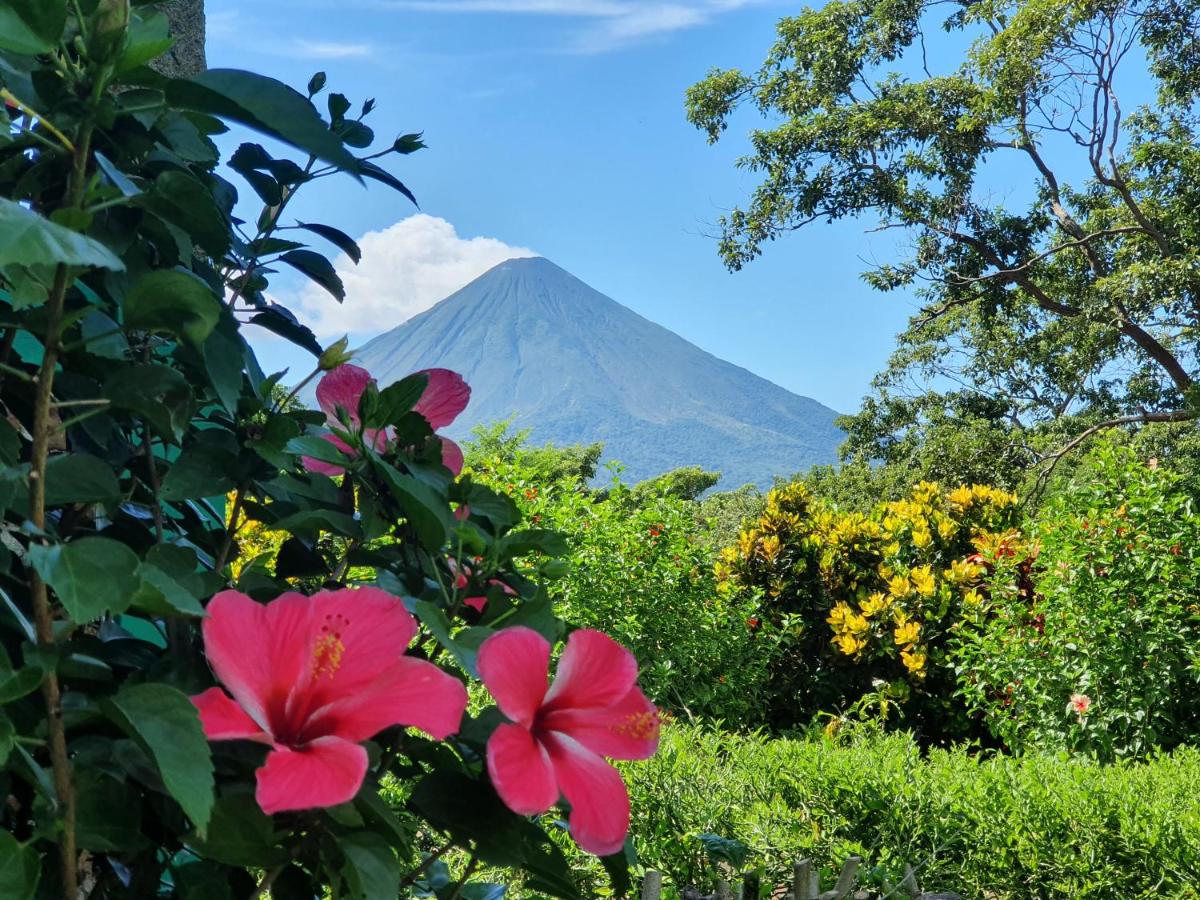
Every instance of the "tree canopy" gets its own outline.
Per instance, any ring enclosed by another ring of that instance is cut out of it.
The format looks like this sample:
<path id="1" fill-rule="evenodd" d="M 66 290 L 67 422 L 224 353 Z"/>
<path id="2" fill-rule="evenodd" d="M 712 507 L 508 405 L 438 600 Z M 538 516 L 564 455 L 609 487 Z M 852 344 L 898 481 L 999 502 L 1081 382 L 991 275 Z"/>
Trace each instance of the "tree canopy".
<path id="1" fill-rule="evenodd" d="M 688 91 L 688 118 L 715 143 L 740 107 L 753 108 L 768 121 L 750 134 L 752 149 L 740 164 L 761 178 L 748 203 L 720 219 L 720 251 L 729 268 L 737 270 L 760 254 L 767 243 L 812 223 L 849 219 L 906 233 L 911 252 L 863 274 L 877 290 L 911 290 L 921 302 L 861 412 L 848 420 L 847 454 L 891 461 L 914 453 L 912 437 L 947 429 L 977 434 L 999 459 L 1018 466 L 1054 457 L 1103 427 L 1154 422 L 1192 422 L 1197 416 L 1197 327 L 1200 323 L 1200 147 L 1200 5 L 1192 0 L 1033 0 L 943 4 L 912 0 L 838 0 L 780 21 L 776 42 L 758 72 L 715 71 Z M 934 70 L 926 41 L 963 48 L 945 71 Z"/>

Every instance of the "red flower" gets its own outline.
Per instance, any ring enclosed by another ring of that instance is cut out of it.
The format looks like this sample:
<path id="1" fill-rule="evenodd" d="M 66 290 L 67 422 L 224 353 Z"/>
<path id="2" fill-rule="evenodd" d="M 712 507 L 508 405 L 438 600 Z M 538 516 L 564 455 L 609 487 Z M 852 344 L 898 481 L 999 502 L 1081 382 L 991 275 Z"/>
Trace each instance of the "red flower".
<path id="1" fill-rule="evenodd" d="M 645 759 L 657 751 L 659 714 L 636 685 L 637 664 L 632 654 L 603 633 L 590 630 L 574 631 L 566 644 L 553 685 L 547 686 L 551 646 L 542 636 L 525 627 L 511 627 L 491 636 L 480 647 L 477 664 L 482 680 L 511 724 L 500 724 L 487 743 L 488 774 L 504 803 L 521 816 L 547 812 L 563 794 L 571 806 L 569 826 L 574 840 L 587 852 L 605 856 L 621 850 L 628 832 L 630 813 L 628 794 L 620 775 L 604 758 Z"/>
<path id="2" fill-rule="evenodd" d="M 761 626 L 761 619 L 756 616 L 751 616 L 746 619 L 746 626 L 753 632 L 757 631 Z"/>
<path id="3" fill-rule="evenodd" d="M 343 410 L 352 431 L 362 430 L 359 408 L 363 393 L 375 380 L 366 369 L 346 363 L 332 370 L 322 378 L 316 389 L 317 403 L 325 414 L 329 427 L 345 429 L 338 411 Z M 446 369 L 428 369 L 418 373 L 428 376 L 428 385 L 413 410 L 426 418 L 433 430 L 447 426 L 465 409 L 470 397 L 470 388 L 458 374 Z M 456 476 L 461 473 L 464 461 L 461 448 L 449 438 L 440 437 L 443 463 Z M 363 432 L 364 441 L 376 451 L 384 451 L 393 437 L 388 429 L 369 429 Z M 301 462 L 308 471 L 334 476 L 344 473 L 342 467 L 304 456 Z M 351 458 L 357 454 L 335 434 L 327 434 L 322 437 Z"/>
<path id="4" fill-rule="evenodd" d="M 367 753 L 359 743 L 396 724 L 417 727 L 439 740 L 457 731 L 468 701 L 463 684 L 429 662 L 402 655 L 417 633 L 416 624 L 399 599 L 375 587 L 321 592 L 311 597 L 290 592 L 265 605 L 235 591 L 222 591 L 209 603 L 203 627 L 204 648 L 212 669 L 229 693 L 216 686 L 193 698 L 209 740 L 246 739 L 273 747 L 257 774 L 256 800 L 266 813 L 334 806 L 351 800 L 361 787 L 368 766 Z"/>
<path id="5" fill-rule="evenodd" d="M 447 562 L 449 569 L 454 576 L 454 586 L 456 590 L 461 591 L 469 587 L 472 569 L 465 564 L 461 565 L 453 558 L 449 558 Z M 463 600 L 464 604 L 480 613 L 484 612 L 488 599 L 486 595 L 469 596 Z M 487 581 L 488 586 L 499 586 L 506 595 L 516 596 L 518 592 L 499 579 L 493 578 Z"/>

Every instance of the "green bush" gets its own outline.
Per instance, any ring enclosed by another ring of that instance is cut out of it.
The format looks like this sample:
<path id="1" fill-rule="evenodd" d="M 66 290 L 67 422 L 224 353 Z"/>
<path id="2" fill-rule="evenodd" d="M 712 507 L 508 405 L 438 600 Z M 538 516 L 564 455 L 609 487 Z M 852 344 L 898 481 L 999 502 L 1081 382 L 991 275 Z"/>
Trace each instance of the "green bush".
<path id="1" fill-rule="evenodd" d="M 980 609 L 979 627 L 966 633 L 956 656 L 962 693 L 973 707 L 985 714 L 991 731 L 1014 750 L 1059 748 L 1089 753 L 1101 759 L 1143 755 L 1155 748 L 1170 748 L 1197 737 L 1200 719 L 1200 515 L 1195 511 L 1191 487 L 1180 475 L 1138 459 L 1132 450 L 1103 445 L 1078 467 L 1072 479 L 1047 501 L 1033 525 L 1028 553 L 1037 557 L 1033 598 L 1003 587 L 1015 582 L 1003 572 L 1024 554 L 999 561 L 991 597 Z"/>
<path id="2" fill-rule="evenodd" d="M 616 480 L 604 491 L 587 486 L 595 470 L 572 464 L 583 457 L 595 463 L 587 448 L 528 447 L 522 434 L 510 434 L 503 425 L 481 430 L 467 450 L 468 469 L 477 482 L 500 488 L 515 498 L 527 522 L 534 527 L 553 529 L 567 537 L 569 572 L 550 587 L 556 603 L 572 626 L 602 629 L 633 651 L 644 667 L 641 683 L 659 704 L 681 716 L 723 720 L 731 728 L 759 722 L 771 637 L 755 632 L 754 604 L 750 598 L 726 596 L 717 590 L 713 570 L 713 539 L 698 503 L 670 490 L 653 491 L 647 482 L 636 491 Z"/>
<path id="3" fill-rule="evenodd" d="M 665 729 L 659 754 L 649 762 L 625 768 L 635 810 L 633 836 L 643 867 L 663 870 L 674 890 L 690 884 L 710 887 L 717 874 L 698 835 L 713 833 L 748 845 L 747 867 L 766 866 L 765 883 L 785 884 L 793 861 L 810 857 L 829 874 L 850 854 L 862 855 L 866 883 L 898 882 L 907 863 L 917 867 L 924 890 L 950 890 L 969 898 L 1196 898 L 1200 862 L 1200 751 L 1188 748 L 1144 762 L 1107 765 L 1046 755 L 982 758 L 961 750 L 936 750 L 923 757 L 914 740 L 904 735 L 798 740 L 726 735 L 702 728 L 677 725 Z M 587 862 L 580 854 L 572 863 L 582 868 Z M 595 866 L 596 885 L 604 880 Z"/>

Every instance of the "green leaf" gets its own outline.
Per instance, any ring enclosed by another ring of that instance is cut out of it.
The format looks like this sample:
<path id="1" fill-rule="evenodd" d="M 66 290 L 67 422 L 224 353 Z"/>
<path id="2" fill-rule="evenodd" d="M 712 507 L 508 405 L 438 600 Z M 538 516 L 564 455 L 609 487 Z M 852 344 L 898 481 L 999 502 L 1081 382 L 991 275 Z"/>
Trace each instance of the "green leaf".
<path id="1" fill-rule="evenodd" d="M 48 460 L 45 478 L 46 505 L 51 507 L 79 503 L 88 503 L 114 499 L 120 496 L 121 490 L 116 477 L 109 465 L 96 457 L 81 453 L 56 455 Z"/>
<path id="2" fill-rule="evenodd" d="M 290 439 L 283 448 L 284 452 L 300 456 L 310 457 L 314 459 L 336 465 L 345 466 L 350 461 L 334 444 L 317 435 L 305 434 Z"/>
<path id="3" fill-rule="evenodd" d="M 348 234 L 334 227 L 321 224 L 299 222 L 298 227 L 309 231 L 327 240 L 341 250 L 356 264 L 361 261 L 361 250 L 358 244 Z"/>
<path id="4" fill-rule="evenodd" d="M 397 859 L 392 849 L 381 836 L 369 831 L 359 831 L 338 836 L 338 844 L 345 861 L 340 873 L 346 889 L 343 895 L 350 900 L 375 900 L 379 898 L 393 898 L 399 894 L 400 871 Z"/>
<path id="5" fill-rule="evenodd" d="M 477 648 L 482 639 L 472 646 L 455 639 L 450 630 L 451 626 L 445 612 L 433 602 L 424 600 L 416 600 L 413 611 L 420 622 L 425 625 L 441 646 L 449 652 L 463 671 L 475 678 L 479 677 L 476 666 Z M 485 637 L 491 634 L 486 629 L 479 629 L 486 632 Z"/>
<path id="6" fill-rule="evenodd" d="M 80 322 L 82 336 L 86 343 L 87 352 L 99 357 L 124 361 L 128 358 L 129 344 L 116 322 L 108 316 L 97 310 L 91 310 Z"/>
<path id="7" fill-rule="evenodd" d="M 169 169 L 157 177 L 152 191 L 136 198 L 136 204 L 147 209 L 161 219 L 185 231 L 196 243 L 217 257 L 223 256 L 230 247 L 230 226 L 208 187 L 198 179 L 182 171 Z"/>
<path id="8" fill-rule="evenodd" d="M 381 390 L 374 411 L 366 423 L 366 427 L 383 427 L 396 424 L 399 420 L 412 411 L 424 393 L 428 385 L 428 376 L 421 373 L 415 373 Z"/>
<path id="9" fill-rule="evenodd" d="M 358 177 L 359 164 L 327 126 L 311 102 L 300 93 L 274 79 L 241 70 L 211 69 L 189 80 L 171 80 L 166 87 L 167 96 L 173 105 L 235 121 L 297 147 Z"/>
<path id="10" fill-rule="evenodd" d="M 54 591 L 74 622 L 82 624 L 92 621 L 107 613 L 118 614 L 128 609 L 138 585 L 135 572 L 139 564 L 137 556 L 123 543 L 104 537 L 84 537 L 65 544 L 42 545 L 34 544 L 29 549 L 30 562 L 41 577 Z"/>
<path id="11" fill-rule="evenodd" d="M 179 271 L 159 270 L 139 278 L 130 289 L 123 302 L 125 325 L 131 329 L 167 333 L 187 339 L 193 346 L 199 346 L 208 338 L 219 321 L 222 306 L 207 284 L 194 276 Z"/>
<path id="12" fill-rule="evenodd" d="M 202 856 L 226 865 L 242 867 L 265 867 L 283 864 L 289 857 L 287 851 L 278 846 L 278 838 L 271 818 L 261 811 L 251 791 L 239 791 L 221 796 L 213 807 L 206 836 L 194 835 L 186 842 Z"/>
<path id="13" fill-rule="evenodd" d="M 345 288 L 333 265 L 323 256 L 315 251 L 298 249 L 283 254 L 279 260 L 298 270 L 327 291 L 341 303 L 345 298 Z"/>
<path id="14" fill-rule="evenodd" d="M 12 702 L 28 695 L 39 688 L 45 673 L 39 666 L 28 664 L 19 669 L 0 676 L 0 705 Z"/>
<path id="15" fill-rule="evenodd" d="M 133 605 L 159 616 L 166 616 L 179 614 L 201 618 L 205 612 L 198 598 L 170 575 L 154 565 L 143 563 L 138 568 L 136 574 L 140 581 Z"/>
<path id="16" fill-rule="evenodd" d="M 570 548 L 564 536 L 556 531 L 544 529 L 526 529 L 506 536 L 499 544 L 499 552 L 505 556 L 519 557 L 538 552 L 551 556 L 566 556 Z"/>
<path id="17" fill-rule="evenodd" d="M 408 475 L 403 474 L 387 463 L 378 460 L 377 465 L 382 473 L 392 495 L 396 500 L 410 523 L 427 549 L 434 551 L 443 546 L 454 526 L 453 518 L 447 501 L 427 485 Z"/>
<path id="18" fill-rule="evenodd" d="M 281 518 L 270 526 L 272 530 L 295 532 L 297 535 L 315 537 L 321 531 L 329 531 L 349 537 L 357 537 L 361 532 L 360 524 L 350 515 L 332 510 L 312 509 L 298 512 Z"/>
<path id="19" fill-rule="evenodd" d="M 76 830 L 79 849 L 97 852 L 133 851 L 145 846 L 146 840 L 141 833 L 141 803 L 136 791 L 131 786 L 92 768 L 77 768 L 75 784 L 76 798 Z"/>
<path id="20" fill-rule="evenodd" d="M 0 712 L 0 768 L 6 766 L 10 755 L 13 748 L 16 744 L 16 730 L 10 719 L 5 715 Z"/>
<path id="21" fill-rule="evenodd" d="M 169 34 L 169 23 L 166 16 L 160 11 L 152 9 L 136 11 L 132 18 L 125 47 L 116 65 L 118 73 L 128 72 L 146 64 L 165 53 L 175 43 Z"/>
<path id="22" fill-rule="evenodd" d="M 183 375 L 173 368 L 164 365 L 143 363 L 117 369 L 105 383 L 102 393 L 116 408 L 128 410 L 143 417 L 161 436 L 177 441 L 181 439 L 191 419 L 192 401 L 191 389 Z"/>
<path id="23" fill-rule="evenodd" d="M 66 23 L 66 0 L 7 0 L 0 8 L 0 48 L 24 55 L 36 55 L 50 52 L 60 43 Z"/>
<path id="24" fill-rule="evenodd" d="M 360 169 L 363 176 L 387 185 L 402 194 L 416 206 L 420 207 L 413 193 L 397 178 L 379 166 L 369 161 L 359 161 Z"/>
<path id="25" fill-rule="evenodd" d="M 143 191 L 112 162 L 103 153 L 97 152 L 93 154 L 97 165 L 111 184 L 119 190 L 124 197 L 132 197 L 140 195 Z"/>
<path id="26" fill-rule="evenodd" d="M 434 826 L 447 832 L 457 840 L 475 842 L 475 851 L 481 860 L 498 866 L 519 867 L 524 862 L 523 834 L 527 821 L 508 810 L 489 783 L 448 771 L 436 771 L 424 777 L 414 788 L 409 800 L 409 806 Z"/>
<path id="27" fill-rule="evenodd" d="M 124 688 L 111 701 L 112 706 L 119 714 L 117 723 L 127 727 L 142 742 L 156 762 L 164 784 L 202 836 L 208 826 L 214 803 L 214 780 L 210 746 L 201 726 L 196 708 L 187 696 L 174 688 L 162 683 L 148 683 Z"/>
<path id="28" fill-rule="evenodd" d="M 36 265 L 55 266 L 62 264 L 73 266 L 102 268 L 118 271 L 124 270 L 124 263 L 106 246 L 98 241 L 54 223 L 17 203 L 0 197 L 0 269 L 15 264 L 26 266 Z"/>
<path id="29" fill-rule="evenodd" d="M 203 346 L 204 364 L 212 386 L 225 409 L 231 413 L 236 413 L 243 383 L 243 372 L 246 348 L 242 339 L 236 330 L 236 323 L 231 323 L 227 332 L 225 325 L 219 325 L 208 337 Z"/>
<path id="30" fill-rule="evenodd" d="M 184 450 L 172 466 L 161 485 L 160 498 L 171 502 L 224 495 L 236 487 L 234 475 L 237 458 L 226 449 L 210 444 L 197 443 L 189 446 Z"/>
<path id="31" fill-rule="evenodd" d="M 0 831 L 0 896 L 8 900 L 29 900 L 34 896 L 38 883 L 41 869 L 39 856 L 32 846 L 22 847 L 9 831 Z M 0 20 L 0 27 L 4 23 Z"/>

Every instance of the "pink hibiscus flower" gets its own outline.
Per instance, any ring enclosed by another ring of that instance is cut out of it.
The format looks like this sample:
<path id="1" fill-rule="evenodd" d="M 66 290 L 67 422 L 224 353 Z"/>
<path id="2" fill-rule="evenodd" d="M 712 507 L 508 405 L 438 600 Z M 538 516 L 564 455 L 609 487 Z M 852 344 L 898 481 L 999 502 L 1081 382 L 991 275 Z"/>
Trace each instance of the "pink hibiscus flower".
<path id="1" fill-rule="evenodd" d="M 252 740 L 272 746 L 264 764 L 257 772 L 256 802 L 267 813 L 326 807 L 348 802 L 360 791 L 369 761 L 361 743 L 391 725 L 415 726 L 439 740 L 457 732 L 467 703 L 466 687 L 431 663 L 402 655 L 417 632 L 416 624 L 399 599 L 375 587 L 320 592 L 311 597 L 289 592 L 264 605 L 236 591 L 223 591 L 210 601 L 203 627 L 204 649 L 213 671 L 229 693 L 216 686 L 193 698 L 209 740 Z"/>
<path id="2" fill-rule="evenodd" d="M 316 390 L 317 401 L 331 428 L 345 429 L 337 410 L 344 410 L 353 431 L 362 430 L 359 407 L 363 393 L 375 380 L 366 369 L 345 363 L 332 370 L 323 377 Z M 446 369 L 429 369 L 416 373 L 428 376 L 428 384 L 414 410 L 424 416 L 434 430 L 445 427 L 452 423 L 468 404 L 471 390 L 459 374 Z M 464 461 L 462 449 L 452 440 L 441 436 L 443 464 L 456 476 L 461 473 Z M 369 429 L 363 432 L 364 441 L 377 451 L 384 451 L 392 438 L 391 429 Z M 343 467 L 304 456 L 301 462 L 308 471 L 334 476 L 344 473 Z M 352 459 L 357 453 L 333 433 L 322 436 Z"/>
<path id="3" fill-rule="evenodd" d="M 414 411 L 425 417 L 431 428 L 436 431 L 452 424 L 468 405 L 472 391 L 459 374 L 445 368 L 433 368 L 420 371 L 429 378 L 428 384 Z M 457 443 L 450 439 L 439 435 L 442 446 L 442 462 L 456 476 L 460 474 L 464 464 L 463 452 Z"/>
<path id="4" fill-rule="evenodd" d="M 319 406 L 326 416 L 327 424 L 331 427 L 341 429 L 346 427 L 337 411 L 342 410 L 349 421 L 351 430 L 357 432 L 362 430 L 359 408 L 362 395 L 375 380 L 366 369 L 346 363 L 330 371 L 321 380 L 316 389 L 316 395 Z M 331 476 L 343 474 L 343 467 L 309 457 L 302 457 L 302 465 L 310 471 Z M 387 430 L 372 430 L 363 431 L 364 441 L 377 451 L 382 451 L 386 448 L 389 438 Z M 322 438 L 353 459 L 357 454 L 347 443 L 335 434 L 324 434 Z"/>
<path id="5" fill-rule="evenodd" d="M 447 561 L 451 574 L 455 576 L 454 585 L 456 590 L 463 591 L 469 587 L 472 570 L 469 566 L 464 564 L 460 567 L 459 563 L 450 557 Z M 489 599 L 485 594 L 464 598 L 463 603 L 480 613 L 484 611 Z M 516 596 L 518 592 L 501 580 L 493 578 L 487 581 L 488 586 L 498 586 L 507 596 Z"/>
<path id="6" fill-rule="evenodd" d="M 609 855 L 622 849 L 631 818 L 628 794 L 619 772 L 604 759 L 646 759 L 658 749 L 659 713 L 636 685 L 637 664 L 632 654 L 606 635 L 592 630 L 577 630 L 569 638 L 552 685 L 547 686 L 551 644 L 527 627 L 504 628 L 481 645 L 476 661 L 482 680 L 511 724 L 500 724 L 487 743 L 487 767 L 494 786 L 506 805 L 521 816 L 545 813 L 563 795 L 570 804 L 570 833 L 582 849 L 598 855 Z"/>
<path id="7" fill-rule="evenodd" d="M 1076 693 L 1071 695 L 1069 701 L 1068 708 L 1074 711 L 1078 716 L 1083 717 L 1088 713 L 1092 704 L 1092 700 L 1088 695 Z"/>

